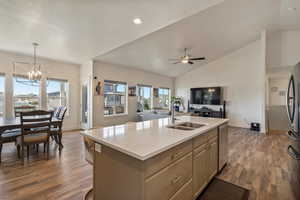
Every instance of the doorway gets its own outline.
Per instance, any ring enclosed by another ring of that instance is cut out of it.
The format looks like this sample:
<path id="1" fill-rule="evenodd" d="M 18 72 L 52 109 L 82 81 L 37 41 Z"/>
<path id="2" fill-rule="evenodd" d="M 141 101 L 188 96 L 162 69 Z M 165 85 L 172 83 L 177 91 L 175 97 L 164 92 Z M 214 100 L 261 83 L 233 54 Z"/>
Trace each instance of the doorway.
<path id="1" fill-rule="evenodd" d="M 287 77 L 270 77 L 269 80 L 268 97 L 269 95 L 268 110 L 268 129 L 270 134 L 284 133 L 288 131 L 288 118 L 286 108 L 286 96 L 289 78 Z"/>

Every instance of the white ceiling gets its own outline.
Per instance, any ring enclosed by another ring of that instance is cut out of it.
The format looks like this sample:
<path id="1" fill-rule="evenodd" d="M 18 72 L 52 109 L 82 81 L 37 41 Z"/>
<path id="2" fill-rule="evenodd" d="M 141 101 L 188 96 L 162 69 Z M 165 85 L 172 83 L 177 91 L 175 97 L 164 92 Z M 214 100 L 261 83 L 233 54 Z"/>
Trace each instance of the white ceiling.
<path id="1" fill-rule="evenodd" d="M 96 56 L 127 43 L 200 11 L 223 1 L 224 0 L 116 0 L 11 0 L 0 0 L 0 49 L 30 54 L 32 53 L 31 42 L 37 42 L 41 45 L 38 50 L 38 55 L 49 58 L 67 61 L 75 63 L 82 63 Z M 136 17 L 141 17 L 145 23 L 141 26 L 136 26 L 131 21 Z"/>
<path id="2" fill-rule="evenodd" d="M 234 50 L 241 47 L 246 44 L 257 39 L 262 31 L 266 29 L 268 30 L 277 29 L 279 26 L 279 18 L 280 4 L 278 0 L 225 0 L 224 2 L 209 8 L 208 9 L 188 18 L 182 20 L 178 22 L 133 42 L 98 57 L 95 59 L 108 63 L 121 64 L 138 68 L 173 77 L 175 77 L 194 68 L 206 63 L 204 62 L 197 63 L 192 66 L 182 64 L 174 65 L 167 59 L 177 57 L 183 54 L 184 47 L 190 48 L 192 56 L 204 56 L 208 59 L 206 62 L 210 62 L 233 51 Z"/>
<path id="3" fill-rule="evenodd" d="M 31 42 L 37 42 L 41 44 L 38 50 L 38 55 L 44 57 L 76 63 L 83 63 L 90 59 L 94 59 L 109 63 L 132 67 L 173 77 L 200 66 L 206 62 L 210 62 L 227 54 L 258 38 L 261 31 L 266 30 L 270 31 L 282 29 L 300 29 L 300 0 L 294 0 L 152 0 L 22 0 L 0 0 L 0 49 L 28 54 L 32 54 Z M 207 56 L 207 61 L 198 63 L 193 66 L 185 65 L 172 65 L 167 59 L 182 56 L 185 47 L 192 49 L 192 56 Z M 137 26 L 131 22 L 136 17 L 142 17 L 144 24 Z M 292 12 L 287 8 L 298 8 Z"/>

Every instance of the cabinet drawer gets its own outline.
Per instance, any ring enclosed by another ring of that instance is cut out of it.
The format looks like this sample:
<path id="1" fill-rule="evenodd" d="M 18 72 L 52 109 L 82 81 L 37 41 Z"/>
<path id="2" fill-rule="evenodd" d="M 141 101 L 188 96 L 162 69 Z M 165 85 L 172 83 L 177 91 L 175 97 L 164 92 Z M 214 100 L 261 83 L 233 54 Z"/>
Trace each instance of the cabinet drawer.
<path id="1" fill-rule="evenodd" d="M 156 156 L 145 161 L 145 176 L 148 177 L 152 176 L 154 174 L 165 167 L 172 163 L 181 158 L 187 154 L 192 151 L 192 141 L 187 141 L 171 149 Z"/>
<path id="2" fill-rule="evenodd" d="M 218 136 L 218 129 L 216 128 L 211 130 L 207 133 L 208 139 L 210 139 Z"/>
<path id="3" fill-rule="evenodd" d="M 208 143 L 211 144 L 218 141 L 218 137 L 216 136 L 217 137 L 213 137 L 208 140 Z"/>
<path id="4" fill-rule="evenodd" d="M 183 186 L 170 200 L 191 200 L 193 199 L 192 186 L 192 180 L 191 180 Z"/>
<path id="5" fill-rule="evenodd" d="M 193 147 L 194 149 L 206 143 L 207 143 L 208 137 L 207 138 L 207 133 L 204 133 L 198 136 L 193 139 Z"/>
<path id="6" fill-rule="evenodd" d="M 208 144 L 206 143 L 202 145 L 193 150 L 193 152 L 194 156 L 195 156 L 200 153 L 208 147 Z"/>
<path id="7" fill-rule="evenodd" d="M 167 167 L 162 170 L 158 173 L 149 178 L 145 182 L 145 200 L 168 200 L 184 185 L 192 178 L 192 153 L 189 154 Z"/>

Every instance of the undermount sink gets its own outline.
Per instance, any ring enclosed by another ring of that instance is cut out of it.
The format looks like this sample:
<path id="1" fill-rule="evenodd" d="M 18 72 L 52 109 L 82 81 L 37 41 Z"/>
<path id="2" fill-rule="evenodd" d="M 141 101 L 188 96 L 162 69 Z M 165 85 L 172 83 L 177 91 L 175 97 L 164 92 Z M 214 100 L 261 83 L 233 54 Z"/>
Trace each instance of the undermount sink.
<path id="1" fill-rule="evenodd" d="M 205 126 L 204 124 L 193 123 L 189 122 L 184 122 L 177 125 L 180 126 L 181 126 L 193 128 L 195 129 Z"/>
<path id="2" fill-rule="evenodd" d="M 169 128 L 181 130 L 194 130 L 201 127 L 205 126 L 204 124 L 200 124 L 188 122 L 185 122 L 181 123 L 173 125 L 167 126 Z"/>

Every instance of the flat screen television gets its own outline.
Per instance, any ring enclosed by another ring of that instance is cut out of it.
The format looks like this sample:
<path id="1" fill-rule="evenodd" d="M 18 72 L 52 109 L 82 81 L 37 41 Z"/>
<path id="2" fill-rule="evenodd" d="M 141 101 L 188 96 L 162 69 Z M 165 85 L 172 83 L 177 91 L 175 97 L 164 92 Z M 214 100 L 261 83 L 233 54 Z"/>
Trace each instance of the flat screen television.
<path id="1" fill-rule="evenodd" d="M 222 103 L 222 88 L 220 87 L 211 87 L 207 88 L 191 88 L 190 104 L 209 105 L 221 105 Z"/>

